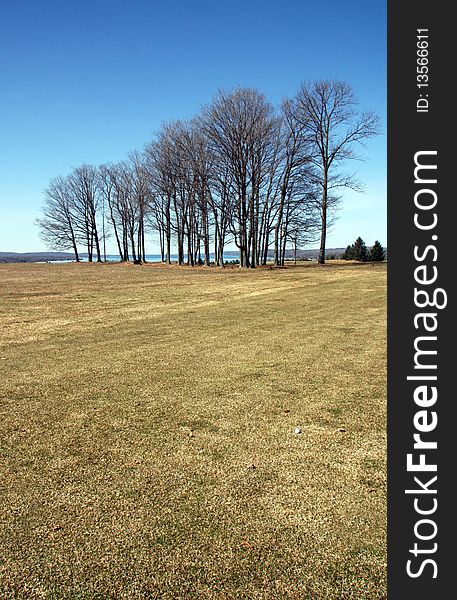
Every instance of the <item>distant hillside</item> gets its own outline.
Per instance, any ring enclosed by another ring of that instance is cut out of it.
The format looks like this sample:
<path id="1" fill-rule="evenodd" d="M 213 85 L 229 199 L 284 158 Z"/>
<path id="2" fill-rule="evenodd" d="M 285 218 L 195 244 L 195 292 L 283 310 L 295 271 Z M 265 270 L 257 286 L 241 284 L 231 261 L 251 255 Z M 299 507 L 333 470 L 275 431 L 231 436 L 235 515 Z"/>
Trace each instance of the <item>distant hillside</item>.
<path id="1" fill-rule="evenodd" d="M 62 252 L 38 252 L 24 253 L 4 252 L 0 252 L 0 263 L 11 262 L 44 262 L 51 261 L 74 260 L 74 254 Z"/>
<path id="2" fill-rule="evenodd" d="M 313 249 L 305 250 L 297 249 L 297 259 L 308 259 L 317 260 L 319 255 L 319 249 Z M 325 254 L 327 259 L 340 258 L 346 249 L 347 248 L 327 248 Z M 286 250 L 286 259 L 294 259 L 294 254 L 292 250 Z M 367 251 L 371 250 L 371 246 L 367 246 Z M 387 247 L 383 247 L 385 251 L 387 257 Z"/>
<path id="3" fill-rule="evenodd" d="M 297 259 L 312 259 L 317 260 L 319 253 L 319 249 L 297 249 Z M 345 250 L 345 248 L 327 248 L 325 253 L 327 258 L 333 257 L 337 258 L 341 256 Z M 294 254 L 293 250 L 286 250 L 286 259 L 294 259 Z"/>
<path id="4" fill-rule="evenodd" d="M 64 261 L 74 261 L 74 253 L 58 252 L 44 252 L 26 253 L 0 252 L 0 262 L 41 262 Z M 297 259 L 317 260 L 319 253 L 319 249 L 297 249 Z M 345 248 L 328 248 L 326 251 L 326 258 L 339 258 L 345 250 Z M 237 259 L 239 255 L 238 251 L 227 250 L 223 253 L 226 259 Z M 286 252 L 286 259 L 294 259 L 294 254 L 293 250 L 288 249 Z M 268 255 L 270 259 L 274 256 L 273 250 L 269 250 Z M 81 252 L 80 256 L 83 260 L 87 258 L 87 254 Z M 176 260 L 173 256 L 172 259 Z"/>

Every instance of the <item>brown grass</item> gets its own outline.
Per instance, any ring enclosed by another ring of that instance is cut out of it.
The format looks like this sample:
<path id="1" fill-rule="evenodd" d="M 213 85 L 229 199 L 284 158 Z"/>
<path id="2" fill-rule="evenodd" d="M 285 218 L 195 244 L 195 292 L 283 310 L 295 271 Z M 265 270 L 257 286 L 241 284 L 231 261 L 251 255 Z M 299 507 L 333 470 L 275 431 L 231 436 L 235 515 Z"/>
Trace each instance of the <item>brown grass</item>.
<path id="1" fill-rule="evenodd" d="M 2 335 L 0 349 L 0 447 L 1 479 L 0 598 L 118 598 L 371 599 L 386 598 L 385 395 L 385 267 L 336 264 L 321 268 L 311 266 L 251 272 L 124 265 L 0 265 L 0 310 Z"/>

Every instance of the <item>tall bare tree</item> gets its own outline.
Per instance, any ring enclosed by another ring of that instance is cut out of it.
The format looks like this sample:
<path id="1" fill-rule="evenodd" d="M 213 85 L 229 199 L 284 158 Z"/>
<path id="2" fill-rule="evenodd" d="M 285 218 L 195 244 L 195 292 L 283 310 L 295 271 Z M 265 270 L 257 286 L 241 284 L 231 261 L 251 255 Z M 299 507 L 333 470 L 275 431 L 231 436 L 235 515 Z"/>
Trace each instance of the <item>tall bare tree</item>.
<path id="1" fill-rule="evenodd" d="M 234 183 L 235 193 L 235 203 L 232 215 L 231 230 L 240 253 L 240 267 L 257 266 L 256 248 L 257 226 L 261 188 L 263 177 L 263 164 L 266 154 L 267 143 L 265 138 L 272 134 L 275 120 L 272 107 L 261 93 L 252 89 L 239 88 L 229 93 L 220 90 L 212 104 L 204 109 L 200 118 L 201 127 L 210 142 L 211 150 L 220 166 L 228 171 Z"/>
<path id="2" fill-rule="evenodd" d="M 346 161 L 361 158 L 356 152 L 357 146 L 362 145 L 369 138 L 379 133 L 379 117 L 373 112 L 359 112 L 353 89 L 348 83 L 339 81 L 319 81 L 303 84 L 296 98 L 297 108 L 297 119 L 305 128 L 313 148 L 311 160 L 315 170 L 315 184 L 319 186 L 321 191 L 321 232 L 318 262 L 324 265 L 328 220 L 329 198 L 332 190 L 342 188 L 361 189 L 360 183 L 352 176 L 340 170 Z"/>
<path id="3" fill-rule="evenodd" d="M 151 193 L 151 183 L 145 155 L 138 152 L 134 152 L 129 155 L 128 167 L 131 173 L 131 190 L 132 194 L 130 215 L 134 225 L 134 229 L 136 232 L 137 262 L 146 262 L 145 235 L 145 224 L 147 214 L 150 208 Z"/>
<path id="4" fill-rule="evenodd" d="M 97 263 L 102 261 L 101 254 L 100 237 L 98 229 L 98 218 L 99 205 L 98 186 L 99 182 L 97 169 L 90 165 L 83 165 L 73 170 L 69 177 L 69 187 L 77 223 L 77 228 L 82 239 L 84 239 L 89 262 L 93 261 L 95 251 Z"/>
<path id="5" fill-rule="evenodd" d="M 170 139 L 169 133 L 166 127 L 156 138 L 145 147 L 145 152 L 150 181 L 152 188 L 152 192 L 155 196 L 156 200 L 154 204 L 155 209 L 159 206 L 161 214 L 156 216 L 156 222 L 163 225 L 162 233 L 165 252 L 165 260 L 169 265 L 171 261 L 172 223 L 172 215 L 173 199 L 176 192 L 174 172 L 172 167 L 173 163 L 173 145 Z"/>
<path id="6" fill-rule="evenodd" d="M 309 171 L 311 155 L 311 147 L 305 120 L 299 118 L 297 100 L 283 100 L 281 107 L 281 134 L 280 141 L 281 145 L 279 169 L 279 199 L 274 232 L 274 265 L 284 264 L 285 244 L 287 239 L 288 221 L 292 214 L 297 213 L 306 206 L 305 202 L 309 185 Z M 295 210 L 291 210 L 293 205 Z"/>
<path id="7" fill-rule="evenodd" d="M 41 236 L 47 245 L 56 250 L 65 250 L 72 249 L 75 255 L 75 259 L 78 263 L 80 260 L 78 249 L 78 235 L 77 222 L 69 178 L 59 176 L 51 180 L 48 187 L 44 193 L 44 204 L 42 208 L 42 217 L 35 222 L 39 227 Z"/>
<path id="8" fill-rule="evenodd" d="M 121 261 L 125 260 L 121 234 L 116 216 L 116 171 L 115 166 L 109 164 L 100 166 L 98 171 L 99 179 L 99 187 L 102 200 L 103 210 L 103 218 L 105 223 L 106 214 L 108 214 L 108 222 L 113 231 Z M 104 236 L 104 240 L 107 235 L 105 231 Z"/>

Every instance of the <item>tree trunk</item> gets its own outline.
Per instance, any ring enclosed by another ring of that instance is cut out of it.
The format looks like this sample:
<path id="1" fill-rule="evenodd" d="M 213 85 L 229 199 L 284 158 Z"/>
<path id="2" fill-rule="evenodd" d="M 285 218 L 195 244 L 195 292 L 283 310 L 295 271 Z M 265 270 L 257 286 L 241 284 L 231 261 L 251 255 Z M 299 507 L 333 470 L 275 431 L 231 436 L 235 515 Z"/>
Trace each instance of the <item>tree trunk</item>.
<path id="1" fill-rule="evenodd" d="M 86 234 L 87 242 L 87 246 L 88 262 L 93 262 L 92 247 L 92 242 L 91 242 L 89 230 L 88 229 Z"/>
<path id="2" fill-rule="evenodd" d="M 223 268 L 225 268 L 224 259 L 224 247 L 223 242 L 220 238 L 219 242 L 218 257 L 218 262 L 217 264 Z"/>
<path id="3" fill-rule="evenodd" d="M 110 213 L 111 221 L 113 228 L 118 249 L 120 257 L 120 260 L 123 261 L 124 259 L 122 248 L 116 224 L 114 217 L 113 210 L 111 202 L 109 202 Z"/>
<path id="4" fill-rule="evenodd" d="M 102 212 L 102 227 L 103 247 L 103 252 L 104 262 L 106 262 L 106 242 L 105 221 L 105 202 L 103 199 Z"/>
<path id="5" fill-rule="evenodd" d="M 136 250 L 135 245 L 135 240 L 134 233 L 132 230 L 130 233 L 130 242 L 131 244 L 132 258 L 135 263 L 137 260 Z"/>
<path id="6" fill-rule="evenodd" d="M 274 248 L 274 266 L 279 266 L 280 262 L 280 250 L 279 239 L 280 223 L 280 219 L 278 215 L 278 220 L 275 227 Z"/>
<path id="7" fill-rule="evenodd" d="M 159 224 L 158 228 L 159 236 L 159 241 L 161 253 L 161 262 L 165 262 L 164 240 L 164 235 L 163 228 L 162 224 Z"/>
<path id="8" fill-rule="evenodd" d="M 218 248 L 219 250 L 218 239 L 218 232 L 217 221 L 215 226 L 214 233 L 214 266 L 219 265 L 219 255 Z"/>
<path id="9" fill-rule="evenodd" d="M 142 199 L 140 218 L 139 216 L 138 235 L 138 259 L 143 262 L 146 262 L 145 255 L 145 239 L 144 216 L 144 210 L 143 208 L 144 204 Z"/>
<path id="10" fill-rule="evenodd" d="M 123 231 L 123 262 L 128 262 L 129 260 L 128 238 L 127 230 L 125 225 L 124 224 Z"/>
<path id="11" fill-rule="evenodd" d="M 97 255 L 97 262 L 102 262 L 101 254 L 101 250 L 99 237 L 95 221 L 95 213 L 93 216 L 94 221 L 93 222 L 93 238 L 95 242 L 95 244 Z"/>
<path id="12" fill-rule="evenodd" d="M 193 252 L 192 245 L 192 232 L 190 222 L 188 222 L 187 229 L 187 264 L 194 266 Z"/>
<path id="13" fill-rule="evenodd" d="M 76 262 L 80 262 L 80 259 L 77 247 L 76 237 L 74 231 L 73 227 L 69 219 L 68 220 L 69 228 L 71 233 L 72 245 L 75 256 L 75 258 Z"/>
<path id="14" fill-rule="evenodd" d="M 257 241 L 256 220 L 256 215 L 255 204 L 256 206 L 254 192 L 251 197 L 250 206 L 250 238 L 249 242 L 250 252 L 250 268 L 255 268 L 257 263 L 256 250 Z"/>
<path id="15" fill-rule="evenodd" d="M 283 216 L 284 206 L 287 190 L 286 186 L 287 185 L 283 184 L 281 190 L 281 195 L 277 221 L 275 228 L 274 249 L 274 265 L 277 266 L 281 264 L 280 257 L 280 248 L 279 233 L 281 229 Z"/>
<path id="16" fill-rule="evenodd" d="M 166 209 L 166 238 L 167 258 L 166 260 L 167 264 L 171 264 L 171 222 L 170 205 L 170 201 L 168 198 Z"/>
<path id="17" fill-rule="evenodd" d="M 328 181 L 327 174 L 325 171 L 324 176 L 323 186 L 322 207 L 321 215 L 322 221 L 321 234 L 318 264 L 325 264 L 326 235 L 327 229 L 327 207 Z"/>

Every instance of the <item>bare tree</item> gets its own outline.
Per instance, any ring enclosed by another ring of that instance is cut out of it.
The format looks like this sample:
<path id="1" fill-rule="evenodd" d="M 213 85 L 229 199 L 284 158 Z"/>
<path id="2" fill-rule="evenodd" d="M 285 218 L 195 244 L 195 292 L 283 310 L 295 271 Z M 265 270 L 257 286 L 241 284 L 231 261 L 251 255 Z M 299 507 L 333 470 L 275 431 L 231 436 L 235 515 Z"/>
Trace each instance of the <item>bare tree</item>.
<path id="1" fill-rule="evenodd" d="M 125 262 L 130 260 L 130 256 L 135 262 L 143 262 L 145 258 L 145 219 L 149 204 L 149 195 L 148 174 L 143 163 L 143 157 L 138 153 L 131 154 L 128 161 L 124 161 L 114 165 L 105 165 L 99 169 L 100 187 L 100 195 L 107 200 L 109 211 L 109 221 L 115 237 L 121 261 Z"/>
<path id="2" fill-rule="evenodd" d="M 312 191 L 301 191 L 298 193 L 292 188 L 286 198 L 284 205 L 284 216 L 280 231 L 279 240 L 279 255 L 277 264 L 284 266 L 286 255 L 286 247 L 288 242 L 292 243 L 296 259 L 297 248 L 302 248 L 319 239 L 321 222 L 321 215 L 319 206 Z"/>
<path id="3" fill-rule="evenodd" d="M 321 230 L 319 256 L 318 260 L 320 264 L 324 264 L 328 221 L 329 197 L 332 190 L 345 187 L 357 190 L 361 189 L 360 183 L 352 176 L 340 171 L 341 166 L 347 161 L 360 158 L 356 153 L 356 145 L 362 145 L 366 139 L 379 133 L 379 117 L 372 112 L 359 113 L 352 87 L 348 83 L 337 81 L 319 81 L 309 84 L 303 84 L 296 98 L 297 108 L 297 118 L 304 126 L 313 149 L 311 161 L 315 169 L 314 183 L 319 186 L 321 191 Z"/>
<path id="4" fill-rule="evenodd" d="M 211 192 L 209 196 L 209 201 L 213 215 L 215 232 L 214 236 L 215 252 L 215 263 L 219 266 L 224 267 L 224 249 L 229 237 L 229 229 L 232 221 L 234 208 L 234 181 L 230 171 L 226 165 L 215 162 L 212 169 L 211 176 Z"/>
<path id="5" fill-rule="evenodd" d="M 160 203 L 160 215 L 156 212 L 156 222 L 161 224 L 162 228 L 163 242 L 165 250 L 165 260 L 169 265 L 171 261 L 172 212 L 173 197 L 176 191 L 175 186 L 175 180 L 171 166 L 173 163 L 173 156 L 172 143 L 165 127 L 164 130 L 150 143 L 145 148 L 145 154 L 147 163 L 147 167 L 152 188 L 152 192 L 156 197 L 155 208 Z"/>
<path id="6" fill-rule="evenodd" d="M 168 140 L 168 167 L 172 191 L 172 203 L 174 215 L 172 227 L 176 237 L 178 260 L 179 266 L 185 263 L 185 239 L 187 235 L 187 263 L 194 264 L 194 254 L 195 236 L 197 232 L 196 221 L 199 215 L 197 201 L 198 185 L 197 176 L 194 170 L 194 164 L 197 159 L 193 131 L 189 123 L 180 121 L 167 125 L 164 132 Z"/>
<path id="7" fill-rule="evenodd" d="M 166 261 L 165 248 L 165 235 L 166 223 L 163 204 L 160 196 L 155 193 L 150 191 L 149 204 L 149 209 L 146 215 L 146 219 L 145 224 L 148 229 L 153 232 L 157 232 L 159 239 L 159 244 L 162 263 Z"/>
<path id="8" fill-rule="evenodd" d="M 214 218 L 217 214 L 214 210 L 211 187 L 213 182 L 212 178 L 214 165 L 214 157 L 207 139 L 202 130 L 199 121 L 195 119 L 181 128 L 179 140 L 181 160 L 185 167 L 183 174 L 189 207 L 193 209 L 188 212 L 198 217 L 204 254 L 204 265 L 210 266 L 211 213 Z M 214 230 L 214 237 L 216 245 L 215 251 L 217 261 L 217 238 L 219 229 L 217 226 Z M 190 218 L 189 224 L 192 222 Z"/>
<path id="9" fill-rule="evenodd" d="M 211 105 L 204 109 L 200 118 L 201 126 L 210 143 L 211 151 L 216 158 L 220 168 L 227 171 L 233 181 L 235 194 L 235 201 L 232 214 L 231 229 L 235 242 L 240 252 L 240 267 L 256 266 L 258 259 L 256 255 L 260 195 L 263 178 L 263 163 L 265 159 L 267 146 L 266 139 L 273 131 L 274 121 L 273 109 L 262 94 L 255 90 L 239 88 L 229 93 L 220 91 Z"/>
<path id="10" fill-rule="evenodd" d="M 72 249 L 75 255 L 75 259 L 78 263 L 80 260 L 78 248 L 77 223 L 69 179 L 59 176 L 51 180 L 48 187 L 44 193 L 45 197 L 42 209 L 42 218 L 35 220 L 40 229 L 40 235 L 47 245 L 57 250 L 63 250 Z"/>
<path id="11" fill-rule="evenodd" d="M 122 244 L 121 234 L 119 230 L 118 221 L 116 217 L 116 171 L 115 166 L 111 165 L 101 165 L 98 170 L 99 178 L 99 187 L 102 200 L 103 210 L 103 222 L 105 225 L 105 216 L 108 211 L 108 221 L 113 231 L 121 261 L 125 260 L 123 247 Z M 107 235 L 104 231 L 104 244 Z"/>
<path id="12" fill-rule="evenodd" d="M 100 238 L 97 219 L 99 207 L 98 186 L 98 173 L 95 167 L 88 165 L 83 165 L 73 170 L 68 179 L 77 227 L 80 236 L 84 241 L 86 246 L 89 263 L 93 260 L 95 250 L 97 262 L 101 262 L 101 255 Z"/>
<path id="13" fill-rule="evenodd" d="M 150 207 L 151 191 L 151 183 L 146 162 L 146 157 L 138 152 L 134 152 L 129 155 L 129 161 L 128 166 L 131 173 L 131 191 L 132 193 L 130 215 L 133 222 L 134 231 L 136 231 L 137 247 L 137 262 L 146 262 L 145 237 L 145 225 L 146 217 Z"/>
<path id="14" fill-rule="evenodd" d="M 306 120 L 299 118 L 297 100 L 283 100 L 281 107 L 282 120 L 281 125 L 281 144 L 279 182 L 279 203 L 276 215 L 276 221 L 274 233 L 274 265 L 284 264 L 285 245 L 288 235 L 289 220 L 294 212 L 297 214 L 304 206 L 309 206 L 302 201 L 307 200 L 307 192 L 309 185 L 309 170 L 312 151 L 306 125 Z M 292 210 L 293 205 L 296 211 Z"/>

